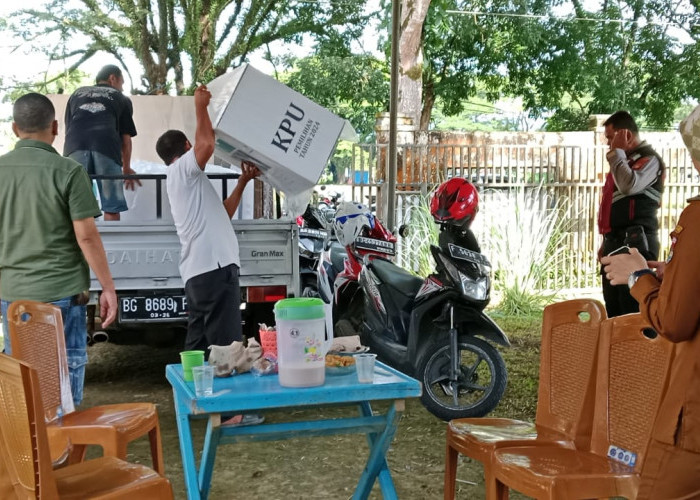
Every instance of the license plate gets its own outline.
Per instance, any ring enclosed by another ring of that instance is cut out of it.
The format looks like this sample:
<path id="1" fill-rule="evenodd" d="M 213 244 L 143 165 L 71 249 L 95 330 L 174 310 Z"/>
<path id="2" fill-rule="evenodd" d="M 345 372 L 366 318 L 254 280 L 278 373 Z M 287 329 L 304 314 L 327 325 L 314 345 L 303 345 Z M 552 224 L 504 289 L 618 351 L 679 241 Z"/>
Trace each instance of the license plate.
<path id="1" fill-rule="evenodd" d="M 450 255 L 455 258 L 465 260 L 486 266 L 491 267 L 490 263 L 486 257 L 481 254 L 459 246 L 450 243 L 448 244 Z"/>
<path id="2" fill-rule="evenodd" d="M 327 232 L 323 230 L 307 228 L 299 228 L 299 236 L 302 237 L 314 238 L 321 239 L 325 239 L 327 236 Z"/>
<path id="3" fill-rule="evenodd" d="M 182 295 L 147 295 L 145 296 L 138 296 L 120 297 L 119 304 L 119 316 L 120 322 L 136 322 L 184 320 L 188 316 L 186 296 Z"/>
<path id="4" fill-rule="evenodd" d="M 358 236 L 355 241 L 355 248 L 393 256 L 396 254 L 395 247 L 395 243 L 387 241 L 366 237 Z"/>

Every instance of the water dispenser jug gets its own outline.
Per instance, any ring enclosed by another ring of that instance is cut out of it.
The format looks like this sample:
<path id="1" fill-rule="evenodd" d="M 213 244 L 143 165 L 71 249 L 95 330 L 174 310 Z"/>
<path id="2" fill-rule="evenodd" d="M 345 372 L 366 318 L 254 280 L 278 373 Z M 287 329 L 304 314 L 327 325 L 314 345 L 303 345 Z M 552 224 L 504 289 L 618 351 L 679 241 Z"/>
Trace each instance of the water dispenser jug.
<path id="1" fill-rule="evenodd" d="M 326 308 L 324 302 L 318 298 L 291 298 L 278 301 L 274 306 L 277 334 L 278 368 L 280 385 L 290 387 L 308 387 L 322 385 L 325 380 L 325 355 L 332 342 L 332 331 L 329 332 L 329 339 L 326 341 Z"/>

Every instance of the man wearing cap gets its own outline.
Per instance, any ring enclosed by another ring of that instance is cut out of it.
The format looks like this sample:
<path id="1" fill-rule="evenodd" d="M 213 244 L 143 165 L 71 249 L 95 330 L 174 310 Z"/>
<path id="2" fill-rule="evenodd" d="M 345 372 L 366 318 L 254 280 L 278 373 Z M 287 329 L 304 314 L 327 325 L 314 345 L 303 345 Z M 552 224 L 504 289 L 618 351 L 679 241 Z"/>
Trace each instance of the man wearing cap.
<path id="1" fill-rule="evenodd" d="M 106 65 L 97 73 L 96 85 L 78 88 L 71 96 L 66 107 L 65 116 L 66 135 L 63 154 L 82 164 L 90 175 L 135 175 L 130 165 L 132 146 L 132 138 L 137 134 L 133 118 L 133 107 L 130 99 L 122 94 L 124 79 L 121 69 L 114 65 Z M 121 180 L 117 179 L 104 179 L 97 182 L 105 220 L 120 220 L 120 213 L 128 210 L 123 191 L 123 184 L 128 189 L 135 189 L 134 183 L 141 185 L 140 181 L 132 179 Z"/>

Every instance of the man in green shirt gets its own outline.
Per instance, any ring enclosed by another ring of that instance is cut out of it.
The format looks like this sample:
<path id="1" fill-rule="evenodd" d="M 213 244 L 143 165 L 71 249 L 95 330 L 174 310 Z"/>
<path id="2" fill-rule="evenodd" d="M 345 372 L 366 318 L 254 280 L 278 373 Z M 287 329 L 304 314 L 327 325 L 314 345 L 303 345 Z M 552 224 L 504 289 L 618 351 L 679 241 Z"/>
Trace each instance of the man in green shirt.
<path id="1" fill-rule="evenodd" d="M 51 100 L 41 94 L 29 93 L 19 98 L 14 104 L 12 130 L 19 139 L 14 150 L 0 157 L 0 299 L 0 307 L 7 332 L 7 307 L 14 300 L 32 300 L 52 303 L 60 307 L 62 312 L 73 399 L 77 406 L 82 400 L 83 385 L 87 355 L 86 305 L 80 299 L 89 286 L 89 267 L 93 269 L 102 287 L 100 299 L 100 315 L 104 327 L 115 321 L 117 306 L 116 293 L 94 217 L 100 214 L 89 177 L 78 162 L 62 156 L 51 146 L 59 129 Z M 11 353 L 9 338 L 5 338 L 5 353 Z"/>

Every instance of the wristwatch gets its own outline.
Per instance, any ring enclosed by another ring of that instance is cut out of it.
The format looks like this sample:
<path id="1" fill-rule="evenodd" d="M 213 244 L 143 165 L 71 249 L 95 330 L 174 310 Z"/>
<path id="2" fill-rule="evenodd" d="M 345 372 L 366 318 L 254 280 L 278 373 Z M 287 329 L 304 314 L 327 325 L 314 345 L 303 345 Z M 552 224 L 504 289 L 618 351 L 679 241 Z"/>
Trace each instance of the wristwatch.
<path id="1" fill-rule="evenodd" d="M 631 289 L 635 284 L 640 276 L 647 274 L 651 274 L 655 276 L 655 272 L 653 270 L 649 269 L 641 269 L 630 273 L 628 280 L 628 287 Z"/>

